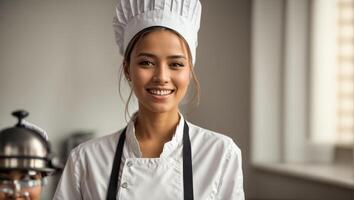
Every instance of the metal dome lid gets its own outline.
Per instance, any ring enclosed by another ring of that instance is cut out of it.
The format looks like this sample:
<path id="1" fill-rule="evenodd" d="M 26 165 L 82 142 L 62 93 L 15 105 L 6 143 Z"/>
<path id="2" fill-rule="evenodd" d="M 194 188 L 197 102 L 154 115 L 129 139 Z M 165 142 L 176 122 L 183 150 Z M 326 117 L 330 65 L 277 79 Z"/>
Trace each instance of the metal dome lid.
<path id="1" fill-rule="evenodd" d="M 19 110 L 12 113 L 12 115 L 18 118 L 18 123 L 13 127 L 7 128 L 1 131 L 0 132 L 0 170 L 33 170 L 38 171 L 46 173 L 45 174 L 54 172 L 57 168 L 53 166 L 49 142 L 42 134 L 34 129 L 26 127 L 23 119 L 29 115 L 29 113 L 23 110 Z"/>

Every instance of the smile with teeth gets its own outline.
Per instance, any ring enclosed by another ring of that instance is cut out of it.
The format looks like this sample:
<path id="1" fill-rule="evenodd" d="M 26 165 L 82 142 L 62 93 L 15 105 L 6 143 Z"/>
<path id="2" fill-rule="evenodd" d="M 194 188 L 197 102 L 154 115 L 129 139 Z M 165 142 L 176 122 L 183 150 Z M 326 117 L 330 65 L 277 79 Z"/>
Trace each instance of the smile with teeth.
<path id="1" fill-rule="evenodd" d="M 147 91 L 151 94 L 161 96 L 165 96 L 170 94 L 175 90 L 165 89 L 148 89 Z"/>

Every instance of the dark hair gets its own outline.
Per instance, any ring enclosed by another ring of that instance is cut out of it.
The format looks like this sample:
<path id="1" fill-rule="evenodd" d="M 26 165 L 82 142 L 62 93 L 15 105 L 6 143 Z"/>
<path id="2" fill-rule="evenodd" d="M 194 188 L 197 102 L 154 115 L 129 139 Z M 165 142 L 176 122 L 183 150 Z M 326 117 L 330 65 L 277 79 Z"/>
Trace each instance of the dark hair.
<path id="1" fill-rule="evenodd" d="M 200 85 L 195 73 L 193 69 L 193 65 L 191 53 L 189 46 L 185 39 L 177 32 L 171 29 L 165 27 L 159 26 L 154 26 L 144 29 L 136 34 L 131 40 L 128 45 L 125 52 L 124 57 L 123 63 L 125 62 L 128 63 L 130 62 L 130 57 L 134 47 L 135 47 L 137 43 L 147 35 L 150 33 L 157 31 L 163 31 L 161 30 L 169 31 L 177 35 L 184 43 L 186 45 L 189 59 L 189 63 L 191 71 L 194 84 L 193 84 L 195 91 L 192 99 L 189 101 L 188 108 L 199 105 L 200 93 Z M 119 93 L 122 100 L 124 101 L 124 99 L 121 92 L 121 86 L 122 76 L 125 70 L 123 64 L 122 64 L 119 75 Z M 129 119 L 131 117 L 129 111 L 128 107 L 133 93 L 133 91 L 131 88 L 125 107 L 125 116 L 129 115 Z"/>

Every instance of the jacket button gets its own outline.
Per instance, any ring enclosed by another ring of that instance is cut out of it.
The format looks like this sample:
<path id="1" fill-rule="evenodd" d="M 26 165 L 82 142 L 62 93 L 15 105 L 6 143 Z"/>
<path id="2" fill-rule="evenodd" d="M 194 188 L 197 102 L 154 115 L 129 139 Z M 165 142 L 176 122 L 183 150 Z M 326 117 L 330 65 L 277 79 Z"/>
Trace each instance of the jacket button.
<path id="1" fill-rule="evenodd" d="M 127 188 L 128 186 L 127 182 L 123 182 L 125 183 L 122 183 L 121 187 L 123 188 Z"/>
<path id="2" fill-rule="evenodd" d="M 128 167 L 131 167 L 133 165 L 132 161 L 128 161 L 127 164 Z"/>

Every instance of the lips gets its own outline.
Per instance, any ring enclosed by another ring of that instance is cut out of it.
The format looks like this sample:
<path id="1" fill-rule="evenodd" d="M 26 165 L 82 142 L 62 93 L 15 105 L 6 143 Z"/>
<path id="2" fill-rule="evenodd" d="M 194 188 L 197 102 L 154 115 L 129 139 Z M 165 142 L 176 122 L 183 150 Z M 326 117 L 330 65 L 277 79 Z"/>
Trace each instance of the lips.
<path id="1" fill-rule="evenodd" d="M 166 89 L 154 88 L 150 88 L 152 89 L 147 89 L 147 92 L 153 95 L 162 96 L 166 96 L 171 94 L 176 90 L 170 89 Z"/>

